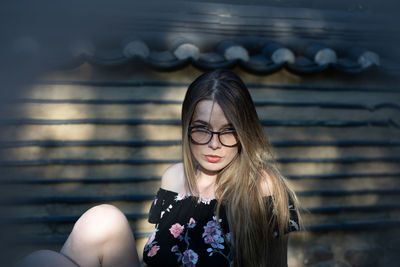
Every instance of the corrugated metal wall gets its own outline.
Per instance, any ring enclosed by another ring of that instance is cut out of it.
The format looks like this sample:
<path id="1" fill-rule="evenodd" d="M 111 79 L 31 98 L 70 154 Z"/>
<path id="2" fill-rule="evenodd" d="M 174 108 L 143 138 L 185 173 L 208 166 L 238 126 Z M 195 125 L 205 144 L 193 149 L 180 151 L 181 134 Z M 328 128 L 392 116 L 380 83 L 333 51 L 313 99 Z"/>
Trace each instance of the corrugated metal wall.
<path id="1" fill-rule="evenodd" d="M 7 156 L 3 163 L 3 189 L 19 187 L 13 220 L 18 226 L 18 234 L 26 244 L 30 244 L 24 252 L 42 248 L 58 249 L 71 230 L 74 222 L 88 208 L 101 203 L 110 203 L 120 208 L 128 217 L 137 238 L 139 255 L 152 228 L 146 219 L 151 202 L 159 184 L 160 175 L 170 164 L 181 161 L 180 142 L 180 108 L 187 86 L 200 72 L 190 67 L 174 72 L 129 72 L 117 70 L 97 70 L 85 65 L 74 71 L 50 74 L 27 90 L 12 106 L 15 110 L 3 135 L 2 151 Z M 238 70 L 249 87 L 265 130 L 269 136 L 282 170 L 298 194 L 303 207 L 309 211 L 303 213 L 307 234 L 293 234 L 289 252 L 289 266 L 302 266 L 304 245 L 330 238 L 332 234 L 341 236 L 351 234 L 358 229 L 372 235 L 386 228 L 400 225 L 399 201 L 400 197 L 400 130 L 399 111 L 400 91 L 383 82 L 339 77 L 300 77 L 283 71 L 269 76 L 254 76 Z M 339 244 L 343 249 L 347 244 Z M 344 242 L 339 238 L 336 242 Z"/>

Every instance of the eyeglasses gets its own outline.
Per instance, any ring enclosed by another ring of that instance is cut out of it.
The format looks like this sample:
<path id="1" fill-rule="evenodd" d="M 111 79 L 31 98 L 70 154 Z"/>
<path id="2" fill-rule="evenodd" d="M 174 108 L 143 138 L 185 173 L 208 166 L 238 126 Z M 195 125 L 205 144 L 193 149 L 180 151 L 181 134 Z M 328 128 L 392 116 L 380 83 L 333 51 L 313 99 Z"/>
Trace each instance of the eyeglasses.
<path id="1" fill-rule="evenodd" d="M 202 126 L 192 126 L 194 127 L 189 127 L 189 135 L 191 139 L 191 142 L 197 145 L 204 145 L 209 143 L 212 139 L 214 134 L 218 135 L 219 142 L 224 146 L 229 147 L 233 147 L 237 145 L 239 141 L 238 140 L 237 135 L 235 130 L 226 130 L 219 132 L 210 131 Z"/>

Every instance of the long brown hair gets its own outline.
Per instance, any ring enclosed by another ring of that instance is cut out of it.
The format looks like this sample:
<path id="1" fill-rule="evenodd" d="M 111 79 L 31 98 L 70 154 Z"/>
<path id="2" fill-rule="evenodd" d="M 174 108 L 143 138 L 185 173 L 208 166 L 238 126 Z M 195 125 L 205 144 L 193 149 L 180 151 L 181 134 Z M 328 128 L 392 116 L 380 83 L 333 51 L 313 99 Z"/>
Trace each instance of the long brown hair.
<path id="1" fill-rule="evenodd" d="M 298 208 L 296 197 L 279 171 L 274 161 L 270 146 L 259 120 L 253 101 L 247 88 L 241 79 L 231 71 L 223 70 L 217 70 L 200 75 L 189 87 L 184 100 L 182 110 L 182 118 L 183 159 L 185 174 L 191 195 L 198 195 L 195 176 L 196 172 L 196 162 L 190 150 L 188 131 L 197 103 L 202 100 L 212 100 L 219 104 L 228 120 L 233 126 L 236 131 L 240 147 L 238 155 L 233 159 L 231 163 L 218 173 L 216 182 L 217 216 L 223 207 L 225 208 L 231 233 L 230 249 L 234 266 L 286 266 L 284 251 L 284 234 L 287 230 L 290 216 L 288 204 L 290 197 Z M 260 186 L 266 178 L 267 174 L 271 179 L 273 196 L 265 197 Z M 274 237 L 274 229 L 279 235 Z"/>

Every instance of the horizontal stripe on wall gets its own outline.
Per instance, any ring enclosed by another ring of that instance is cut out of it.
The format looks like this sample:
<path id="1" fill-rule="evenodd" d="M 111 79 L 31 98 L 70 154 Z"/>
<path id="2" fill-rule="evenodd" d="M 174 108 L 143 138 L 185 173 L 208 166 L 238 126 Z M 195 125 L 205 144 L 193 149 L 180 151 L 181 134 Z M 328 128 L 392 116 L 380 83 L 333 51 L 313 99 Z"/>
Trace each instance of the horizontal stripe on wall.
<path id="1" fill-rule="evenodd" d="M 115 195 L 113 196 L 99 196 L 87 197 L 83 196 L 77 197 L 28 197 L 22 198 L 4 199 L 2 202 L 6 204 L 34 204 L 57 203 L 66 203 L 70 204 L 77 203 L 94 203 L 98 202 L 119 201 L 149 201 L 154 199 L 155 195 Z M 340 196 L 363 195 L 371 194 L 378 195 L 400 195 L 400 189 L 390 189 L 380 190 L 373 189 L 369 190 L 323 190 L 301 191 L 297 191 L 296 194 L 301 197 L 316 196 L 322 196 L 326 197 L 333 196 Z"/>
<path id="2" fill-rule="evenodd" d="M 328 206 L 309 208 L 303 209 L 299 212 L 308 214 L 323 213 L 353 212 L 376 212 L 385 211 L 396 210 L 400 209 L 400 205 L 393 204 L 395 205 L 388 205 L 348 206 Z M 3 218 L 3 222 L 14 223 L 72 223 L 79 219 L 80 215 L 74 216 L 25 216 L 9 217 Z M 148 218 L 148 213 L 125 213 L 126 217 L 131 220 L 144 219 Z"/>
<path id="3" fill-rule="evenodd" d="M 108 140 L 74 140 L 70 141 L 48 140 L 25 140 L 23 141 L 6 141 L 0 142 L 0 148 L 22 147 L 29 146 L 54 147 L 73 146 L 85 146 L 89 147 L 96 146 L 117 146 L 134 147 L 157 146 L 172 146 L 181 145 L 181 140 L 140 140 L 130 141 Z M 295 147 L 300 146 L 304 147 L 311 146 L 335 146 L 339 147 L 356 146 L 380 146 L 378 147 L 386 146 L 400 146 L 400 141 L 391 140 L 383 141 L 346 140 L 320 141 L 305 140 L 305 141 L 294 140 L 288 140 L 284 141 L 277 141 L 271 142 L 271 145 L 275 147 Z"/>
<path id="4" fill-rule="evenodd" d="M 372 230 L 391 227 L 400 227 L 400 220 L 384 220 L 380 221 L 376 221 L 354 222 L 349 222 L 333 224 L 329 224 L 311 225 L 306 227 L 306 231 L 312 231 L 310 232 L 319 231 L 323 231 L 346 230 L 361 230 L 372 229 Z"/>
<path id="5" fill-rule="evenodd" d="M 32 103 L 55 104 L 62 104 L 66 103 L 71 104 L 113 104 L 118 105 L 129 104 L 163 104 L 167 105 L 172 104 L 182 104 L 182 101 L 155 99 L 86 99 L 42 99 L 23 98 L 17 99 L 8 100 L 7 103 L 13 102 L 18 103 Z M 319 102 L 289 102 L 267 101 L 254 101 L 255 106 L 271 106 L 294 107 L 318 107 L 322 108 L 343 109 L 357 109 L 373 111 L 380 109 L 387 108 L 396 109 L 400 110 L 400 105 L 393 103 L 381 103 L 373 105 L 366 105 L 349 103 Z"/>
<path id="6" fill-rule="evenodd" d="M 269 84 L 265 84 L 247 83 L 247 88 L 264 88 L 286 90 L 298 90 L 321 91 L 343 91 L 380 92 L 389 92 L 400 93 L 400 87 L 387 88 L 371 87 L 356 87 L 340 86 L 308 85 L 289 85 Z M 91 86 L 112 87 L 123 87 L 154 86 L 177 87 L 188 87 L 190 83 L 178 82 L 154 81 L 40 81 L 36 84 L 59 85 L 87 85 Z"/>
<path id="7" fill-rule="evenodd" d="M 12 119 L 8 120 L 1 120 L 0 124 L 7 125 L 21 125 L 25 124 L 40 125 L 54 125 L 77 124 L 92 124 L 115 125 L 181 125 L 180 120 L 151 120 L 129 119 L 82 119 L 60 120 L 32 119 Z M 400 128 L 400 125 L 391 119 L 385 120 L 356 121 L 293 121 L 271 120 L 259 120 L 263 126 L 285 126 L 289 127 L 294 126 L 308 126 L 337 127 L 357 127 L 368 126 L 389 127 Z"/>
<path id="8" fill-rule="evenodd" d="M 45 178 L 41 177 L 25 178 L 4 178 L 0 179 L 0 184 L 46 184 L 69 183 L 85 183 L 89 184 L 96 183 L 132 183 L 136 182 L 157 181 L 161 180 L 161 176 L 142 176 L 140 177 L 127 177 L 93 178 L 88 177 L 84 178 Z M 288 179 L 321 179 L 325 180 L 330 179 L 341 179 L 364 178 L 373 178 L 378 179 L 386 177 L 400 178 L 400 173 L 356 173 L 352 174 L 344 173 L 338 173 L 334 174 L 314 175 L 289 175 L 285 177 Z"/>
<path id="9" fill-rule="evenodd" d="M 1 160 L 0 162 L 0 166 L 24 166 L 47 165 L 51 165 L 55 164 L 60 165 L 88 165 L 111 164 L 127 164 L 131 165 L 154 164 L 169 164 L 178 163 L 182 160 L 163 160 L 147 159 L 149 160 L 129 159 L 39 159 L 37 160 L 17 160 L 13 161 Z M 375 162 L 386 162 L 393 163 L 400 162 L 400 157 L 378 157 L 372 158 L 350 157 L 346 158 L 340 157 L 342 158 L 279 158 L 275 160 L 279 163 L 341 163 L 346 164 L 350 163 Z"/>
<path id="10" fill-rule="evenodd" d="M 374 221 L 352 222 L 329 224 L 323 224 L 309 225 L 301 231 L 311 232 L 332 231 L 337 231 L 341 230 L 345 231 L 364 230 L 375 230 L 385 228 L 400 227 L 400 220 L 382 220 L 380 221 Z M 65 235 L 29 236 L 24 236 L 18 235 L 8 242 L 13 243 L 36 244 L 61 244 L 65 242 L 69 235 Z M 141 238 L 147 238 L 151 236 L 152 232 L 134 232 L 134 236 L 136 239 Z"/>

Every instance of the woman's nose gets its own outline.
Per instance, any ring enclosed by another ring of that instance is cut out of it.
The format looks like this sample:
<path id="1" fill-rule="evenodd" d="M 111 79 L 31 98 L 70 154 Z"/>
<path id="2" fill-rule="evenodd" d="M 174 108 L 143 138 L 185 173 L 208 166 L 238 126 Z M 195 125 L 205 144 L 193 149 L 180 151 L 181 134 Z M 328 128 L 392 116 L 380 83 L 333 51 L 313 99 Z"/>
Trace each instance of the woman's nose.
<path id="1" fill-rule="evenodd" d="M 208 145 L 210 146 L 208 147 L 215 149 L 221 146 L 221 144 L 218 137 L 218 134 L 213 134 L 213 135 Z"/>

